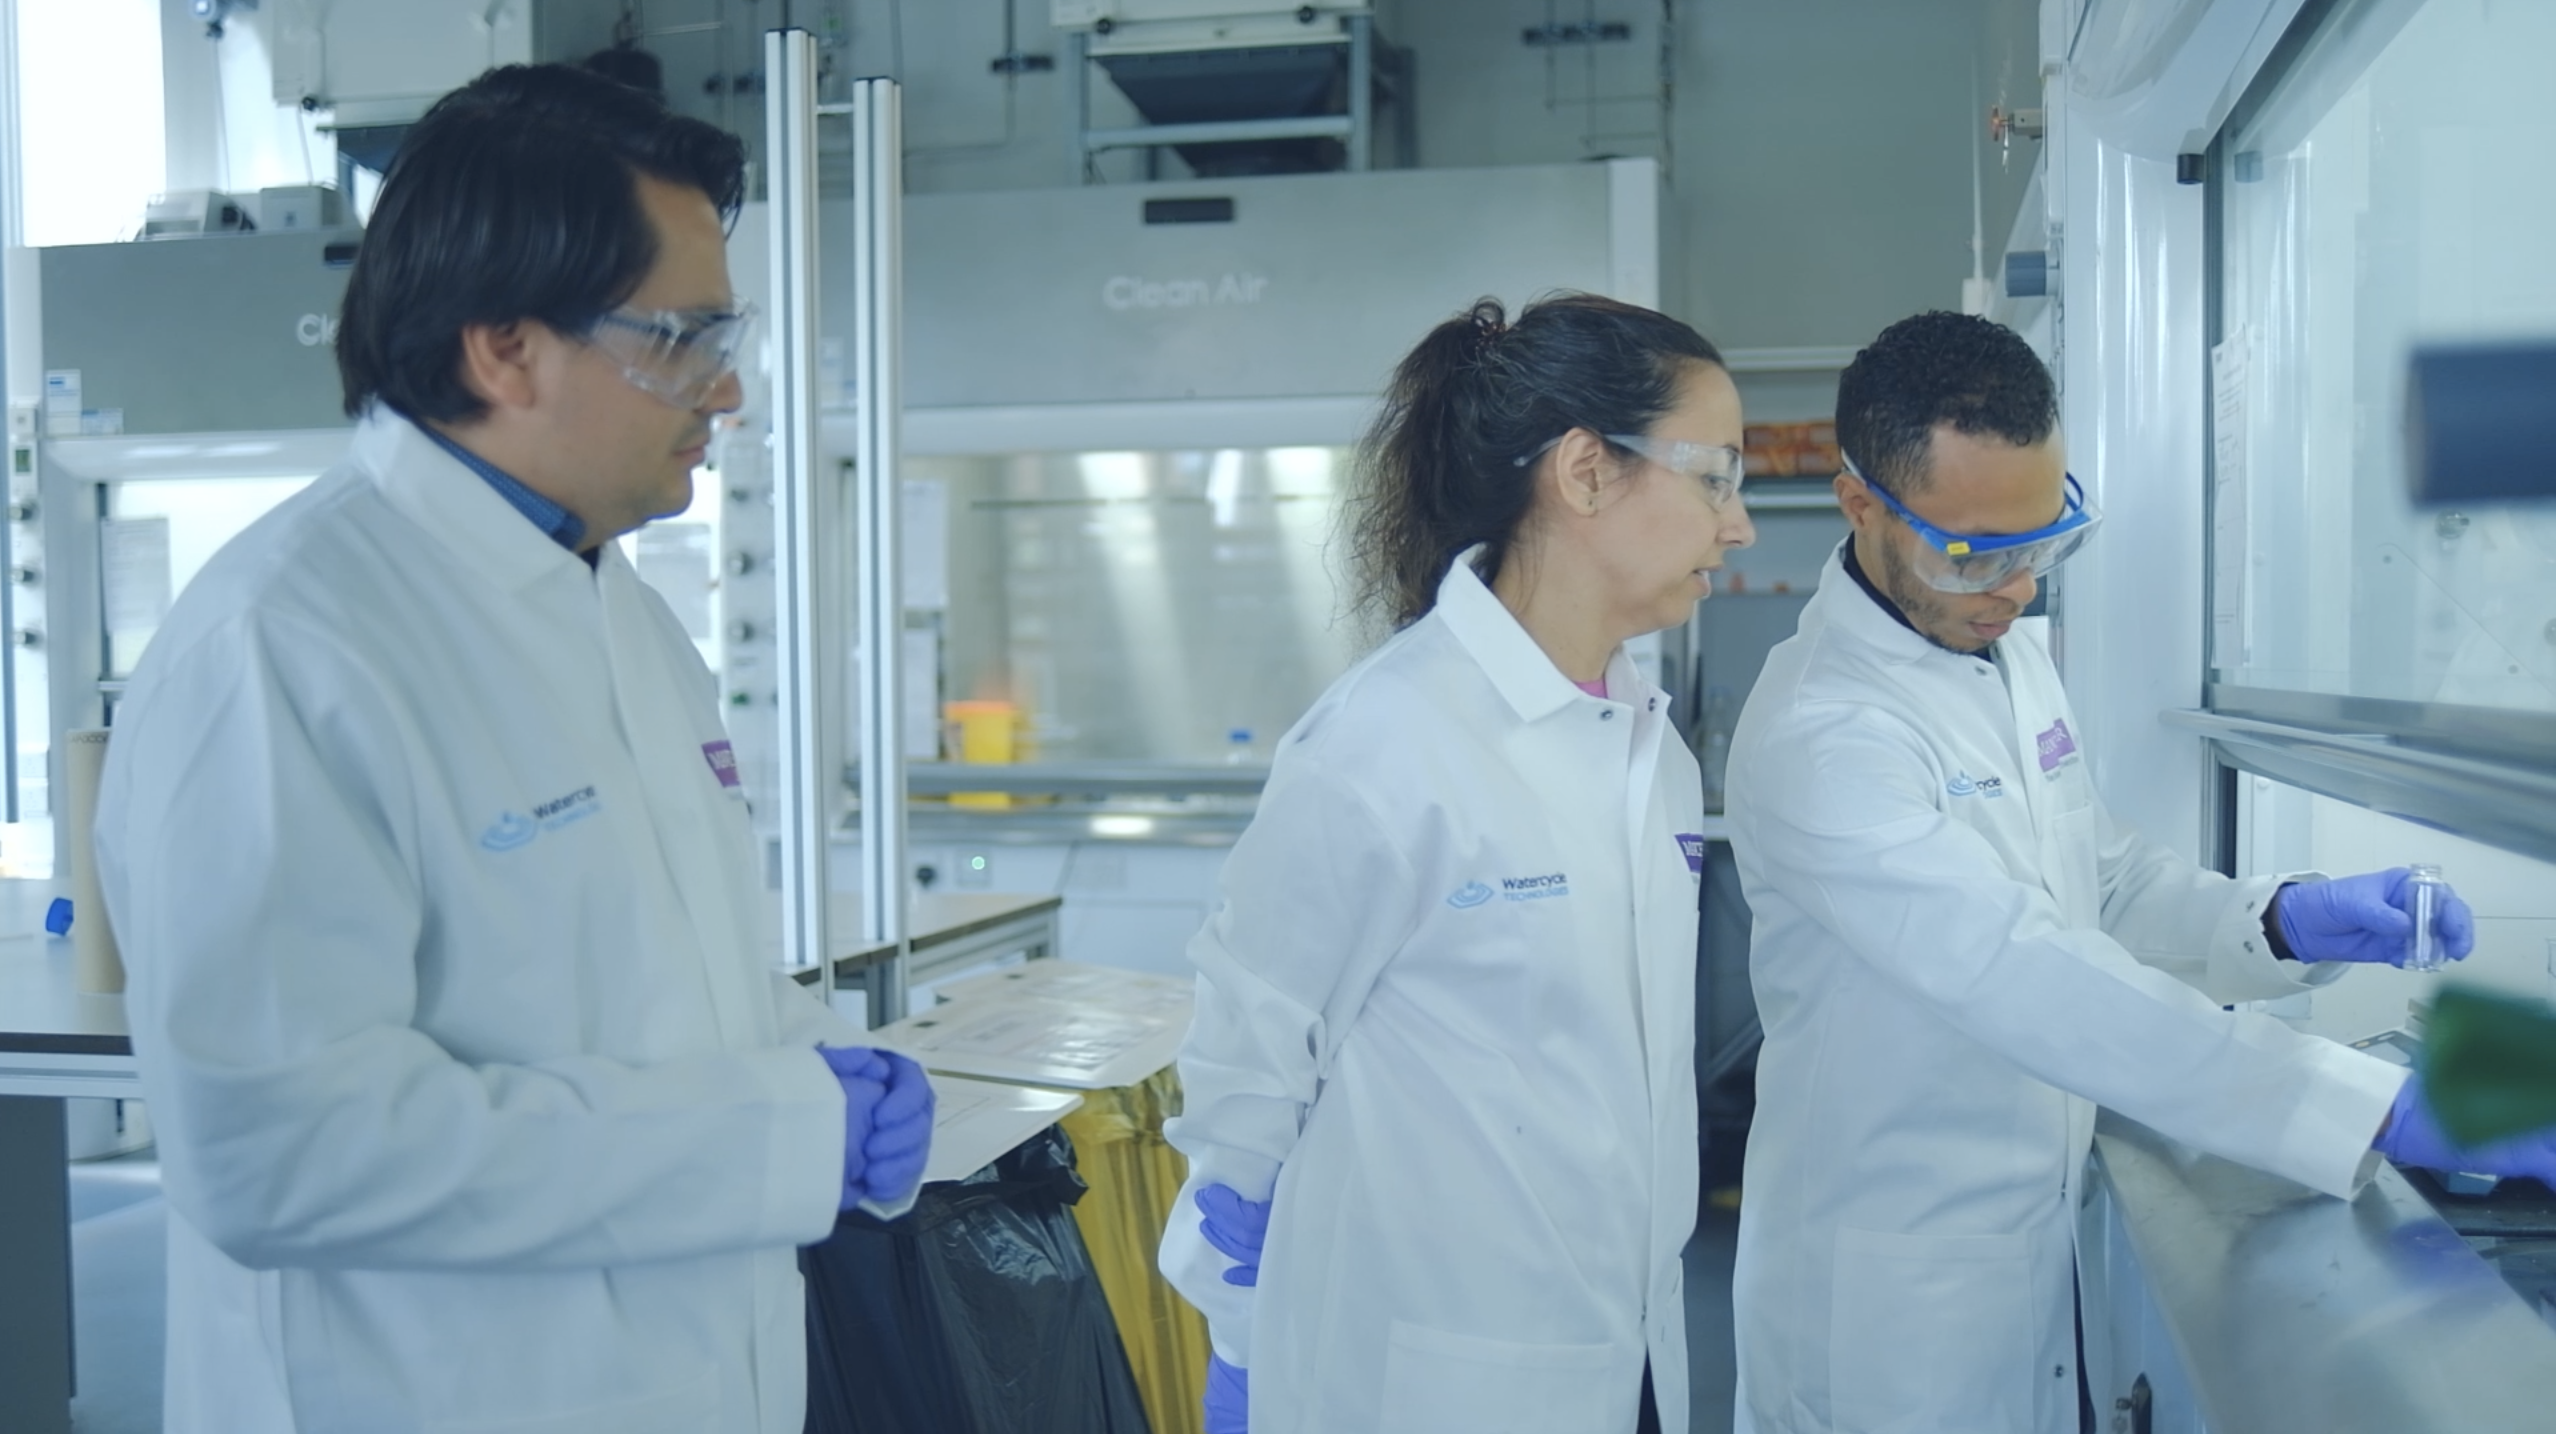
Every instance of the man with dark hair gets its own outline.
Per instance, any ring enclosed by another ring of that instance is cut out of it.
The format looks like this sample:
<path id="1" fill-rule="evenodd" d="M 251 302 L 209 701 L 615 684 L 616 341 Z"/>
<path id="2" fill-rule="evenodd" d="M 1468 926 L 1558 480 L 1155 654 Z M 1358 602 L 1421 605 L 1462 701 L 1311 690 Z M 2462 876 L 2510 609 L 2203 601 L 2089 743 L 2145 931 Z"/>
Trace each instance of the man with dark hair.
<path id="1" fill-rule="evenodd" d="M 166 1427 L 181 1434 L 506 1429 L 558 1434 L 797 1433 L 805 1399 L 803 1299 L 793 1248 L 825 1236 L 841 1208 L 903 1209 L 921 1177 L 933 1116 L 929 1082 L 774 969 L 759 920 L 766 897 L 709 677 L 678 623 L 609 540 L 686 505 L 716 417 L 740 403 L 735 366 L 750 315 L 729 289 L 724 239 L 743 192 L 738 142 L 599 76 L 548 66 L 494 70 L 433 107 L 391 169 L 349 283 L 339 342 L 347 411 L 360 419 L 349 459 L 217 554 L 161 626 L 120 709 L 97 821 L 101 882 L 130 969 L 129 1018 L 161 1149 L 170 1212 Z"/>
<path id="2" fill-rule="evenodd" d="M 1764 1031 L 1735 1281 L 1740 1429 L 1765 1434 L 1896 1429 L 2042 1434 L 2076 1430 L 2082 1409 L 2072 1326 L 2073 1212 L 2098 1104 L 2213 1153 L 2346 1196 L 2375 1171 L 2374 1151 L 2415 1160 L 2446 1147 L 2402 1068 L 2224 1004 L 2313 990 L 2357 961 L 2403 962 L 2410 930 L 2402 871 L 2327 881 L 2314 874 L 2230 880 L 2110 822 L 2095 787 L 2033 603 L 2039 578 L 2088 538 L 2097 516 L 2066 468 L 2050 376 L 2020 337 L 1983 319 L 1929 312 L 1887 329 L 1842 375 L 1836 424 L 1847 465 L 1835 488 L 1853 533 L 1831 561 L 1794 637 L 1771 652 L 1734 735 L 1728 782 L 1731 837 L 1754 923 L 1750 969 Z M 2453 957 L 2473 946 L 2471 913 L 2450 896 L 2435 929 Z M 2556 1142 L 2501 1156 L 2517 1172 L 2556 1172 Z"/>

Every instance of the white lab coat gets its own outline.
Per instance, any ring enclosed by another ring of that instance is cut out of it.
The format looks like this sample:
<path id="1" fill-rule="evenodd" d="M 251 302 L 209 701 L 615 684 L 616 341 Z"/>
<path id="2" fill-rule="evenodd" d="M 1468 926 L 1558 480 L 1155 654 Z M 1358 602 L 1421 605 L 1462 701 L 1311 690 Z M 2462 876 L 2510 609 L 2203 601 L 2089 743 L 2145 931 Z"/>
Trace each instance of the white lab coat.
<path id="1" fill-rule="evenodd" d="M 1697 1194 L 1692 991 L 1700 839 L 1699 772 L 1669 723 L 1668 701 L 1620 651 L 1608 667 L 1609 702 L 1577 691 L 1460 558 L 1441 587 L 1436 608 L 1338 681 L 1282 741 L 1257 815 L 1226 864 L 1217 911 L 1189 948 L 1200 973 L 1194 1025 L 1179 1060 L 1187 1110 L 1165 1130 L 1191 1167 L 1161 1248 L 1161 1269 L 1208 1318 L 1218 1351 L 1249 1370 L 1253 1434 L 1630 1434 L 1646 1357 L 1669 1434 L 1688 1422 L 1681 1262 Z M 1193 1192 L 1211 1182 L 1275 1201 L 1256 1292 L 1221 1281 L 1231 1263 L 1200 1238 Z"/>
<path id="2" fill-rule="evenodd" d="M 609 543 L 591 571 L 406 421 L 381 415 L 360 426 L 348 460 L 216 555 L 160 628 L 120 709 L 96 822 L 102 883 L 130 972 L 129 1014 L 171 1205 L 166 1408 L 172 1434 L 465 1430 L 472 1434 L 798 1434 L 805 1400 L 803 1298 L 793 1249 L 830 1231 L 840 1188 L 845 1109 L 838 1082 L 808 1048 L 860 1034 L 772 969 L 758 938 L 762 887 L 743 807 L 709 760 L 722 738 L 711 681 L 669 612 Z"/>
<path id="3" fill-rule="evenodd" d="M 1931 646 L 1870 599 L 1832 557 L 1795 636 L 1774 649 L 1738 723 L 1728 770 L 1732 843 L 1755 923 L 1750 968 L 1764 1030 L 1734 1290 L 1740 1389 L 1737 1428 L 1763 1434 L 1960 1431 L 1964 1434 L 2074 1434 L 2073 1214 L 2098 1103 L 2199 1147 L 2341 1196 L 2375 1169 L 2368 1148 L 2404 1075 L 2399 1068 L 2221 1004 L 2289 994 L 2339 973 L 2274 959 L 2258 923 L 2279 878 L 2231 881 L 2111 823 L 2097 795 L 2038 618 L 2016 624 L 1990 662 Z"/>

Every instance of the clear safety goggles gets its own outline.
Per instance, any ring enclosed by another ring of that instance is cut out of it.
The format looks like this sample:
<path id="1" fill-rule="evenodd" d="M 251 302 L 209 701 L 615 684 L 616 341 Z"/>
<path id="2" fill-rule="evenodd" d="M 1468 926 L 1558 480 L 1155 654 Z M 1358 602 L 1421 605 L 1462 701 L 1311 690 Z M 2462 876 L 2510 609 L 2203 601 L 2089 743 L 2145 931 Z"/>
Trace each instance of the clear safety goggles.
<path id="1" fill-rule="evenodd" d="M 588 342 L 620 364 L 623 378 L 637 388 L 679 409 L 696 410 L 704 406 L 720 383 L 737 370 L 759 313 L 752 301 L 739 300 L 726 309 L 679 311 L 616 309 L 601 316 L 587 335 Z"/>
<path id="2" fill-rule="evenodd" d="M 1919 578 L 1938 591 L 1963 594 L 1988 592 L 2007 584 L 2020 572 L 2028 570 L 2039 579 L 2080 549 L 2101 517 L 2087 504 L 2080 483 L 2071 475 L 2065 475 L 2066 500 L 2060 519 L 2042 528 L 2008 535 L 1976 535 L 1951 533 L 1927 523 L 1848 460 L 1843 466 L 1925 542 L 1912 566 Z"/>
<path id="3" fill-rule="evenodd" d="M 1659 440 L 1642 435 L 1602 435 L 1606 443 L 1633 453 L 1672 472 L 1703 484 L 1709 501 L 1717 508 L 1728 505 L 1741 491 L 1745 470 L 1742 452 L 1727 445 L 1708 445 L 1679 440 Z M 1559 435 L 1528 454 L 1513 460 L 1518 467 L 1528 466 L 1562 442 Z"/>

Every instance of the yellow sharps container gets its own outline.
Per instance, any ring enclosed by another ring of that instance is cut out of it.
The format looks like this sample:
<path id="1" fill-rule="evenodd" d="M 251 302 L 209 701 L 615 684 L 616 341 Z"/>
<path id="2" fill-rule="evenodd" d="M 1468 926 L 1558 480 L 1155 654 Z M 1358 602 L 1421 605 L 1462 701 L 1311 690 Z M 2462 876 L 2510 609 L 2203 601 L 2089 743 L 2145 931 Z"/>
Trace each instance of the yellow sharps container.
<path id="1" fill-rule="evenodd" d="M 945 703 L 944 717 L 957 725 L 959 733 L 958 759 L 965 764 L 1009 764 L 1015 761 L 1018 710 L 1012 702 L 997 700 L 968 700 Z M 959 792 L 949 797 L 952 807 L 1005 809 L 1013 804 L 1009 794 L 993 792 Z"/>

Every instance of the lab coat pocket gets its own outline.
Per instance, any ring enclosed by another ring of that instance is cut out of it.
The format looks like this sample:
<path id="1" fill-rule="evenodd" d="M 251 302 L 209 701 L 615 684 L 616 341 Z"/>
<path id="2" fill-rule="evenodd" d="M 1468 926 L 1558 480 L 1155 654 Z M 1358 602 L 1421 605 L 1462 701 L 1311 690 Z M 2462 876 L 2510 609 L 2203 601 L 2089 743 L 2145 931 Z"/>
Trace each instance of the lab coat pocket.
<path id="1" fill-rule="evenodd" d="M 1833 1428 L 1840 1434 L 1931 1431 L 1957 1427 L 1969 1434 L 2032 1434 L 2038 1353 L 2029 1244 L 2022 1234 L 1957 1237 L 1898 1236 L 1843 1227 L 1838 1233 L 1833 1274 L 1829 1363 Z"/>
<path id="2" fill-rule="evenodd" d="M 1379 1428 L 1402 1434 L 1612 1434 L 1611 1415 L 1619 1403 L 1628 1403 L 1639 1371 L 1610 1344 L 1526 1344 L 1451 1333 L 1396 1320 L 1390 1328 Z M 1626 1385 L 1622 1392 L 1610 1387 L 1610 1379 Z"/>

